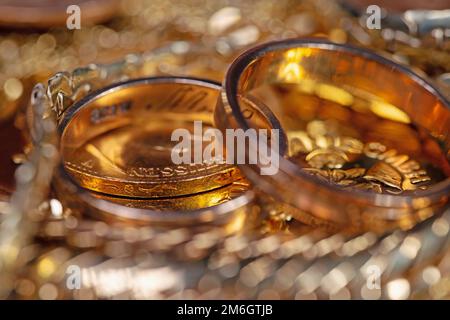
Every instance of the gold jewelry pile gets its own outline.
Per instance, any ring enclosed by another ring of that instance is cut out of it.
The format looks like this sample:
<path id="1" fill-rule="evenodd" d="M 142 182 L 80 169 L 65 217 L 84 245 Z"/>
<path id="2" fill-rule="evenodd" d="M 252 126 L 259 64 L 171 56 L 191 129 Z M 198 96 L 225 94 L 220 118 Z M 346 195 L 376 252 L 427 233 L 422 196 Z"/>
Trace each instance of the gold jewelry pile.
<path id="1" fill-rule="evenodd" d="M 89 24 L 76 31 L 44 24 L 0 33 L 0 125 L 1 149 L 0 203 L 0 298 L 7 299 L 440 299 L 450 298 L 449 122 L 450 70 L 450 28 L 422 34 L 391 29 L 367 30 L 362 17 L 354 17 L 333 0 L 271 1 L 115 1 L 114 11 L 101 0 L 92 0 L 97 6 Z M 192 129 L 194 120 L 224 130 L 230 128 L 279 128 L 282 134 L 280 174 L 258 177 L 255 167 L 216 164 L 174 165 L 170 160 L 170 134 L 176 128 Z M 11 24 L 11 18 L 0 16 L 0 25 Z M 24 22 L 17 20 L 17 27 L 24 28 Z"/>

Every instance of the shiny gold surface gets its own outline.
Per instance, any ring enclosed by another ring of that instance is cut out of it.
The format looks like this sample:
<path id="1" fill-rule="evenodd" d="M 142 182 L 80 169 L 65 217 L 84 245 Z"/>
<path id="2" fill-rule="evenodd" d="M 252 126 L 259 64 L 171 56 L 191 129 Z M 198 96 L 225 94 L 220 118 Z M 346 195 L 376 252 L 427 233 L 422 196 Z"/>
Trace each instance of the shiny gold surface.
<path id="1" fill-rule="evenodd" d="M 277 191 L 278 198 L 299 209 L 298 218 L 304 217 L 304 210 L 314 217 L 345 226 L 382 231 L 397 226 L 409 228 L 422 219 L 415 211 L 431 206 L 446 206 L 450 185 L 449 151 L 450 147 L 450 109 L 448 103 L 432 86 L 404 67 L 362 49 L 342 46 L 317 39 L 306 39 L 269 43 L 250 50 L 240 56 L 230 67 L 224 86 L 226 90 L 216 112 L 216 120 L 221 128 L 238 127 L 261 127 L 246 115 L 248 106 L 242 99 L 250 98 L 266 110 L 267 117 L 275 119 L 286 138 L 288 147 L 281 154 L 280 171 L 272 177 L 259 177 L 253 171 L 255 167 L 247 166 L 245 172 L 253 183 L 262 185 L 270 195 Z M 295 186 L 293 191 L 285 185 Z"/>
<path id="2" fill-rule="evenodd" d="M 207 228 L 197 233 L 192 226 L 165 228 L 160 232 L 150 223 L 139 226 L 107 216 L 94 216 L 76 191 L 70 205 L 60 203 L 70 194 L 47 193 L 57 144 L 49 138 L 55 127 L 49 113 L 40 114 L 49 104 L 61 109 L 84 97 L 88 92 L 125 79 L 159 74 L 170 75 L 199 76 L 221 81 L 229 63 L 241 50 L 270 39 L 317 36 L 339 43 L 358 44 L 407 65 L 423 76 L 427 75 L 438 80 L 445 95 L 450 89 L 444 82 L 450 71 L 450 41 L 444 30 L 437 29 L 429 34 L 394 30 L 383 25 L 382 30 L 367 30 L 364 18 L 348 14 L 334 0 L 249 0 L 239 2 L 223 0 L 122 0 L 119 14 L 106 24 L 87 26 L 82 22 L 82 29 L 75 31 L 65 29 L 6 31 L 0 33 L 0 123 L 19 107 L 24 107 L 31 91 L 28 83 L 44 82 L 33 94 L 32 108 L 37 114 L 30 122 L 33 133 L 34 150 L 18 160 L 25 162 L 15 173 L 17 187 L 10 203 L 0 202 L 0 298 L 21 299 L 391 299 L 445 299 L 450 297 L 449 250 L 450 210 L 438 216 L 425 197 L 410 197 L 412 189 L 394 197 L 387 190 L 366 192 L 365 198 L 379 198 L 378 206 L 367 208 L 363 213 L 353 212 L 354 222 L 378 227 L 382 237 L 371 232 L 341 233 L 328 214 L 322 214 L 325 220 L 276 201 L 269 203 L 267 193 L 260 194 L 257 203 L 247 215 L 256 209 L 261 227 L 238 234 L 224 234 L 225 227 Z M 327 152 L 314 152 L 308 158 L 314 164 L 325 162 L 334 166 L 360 156 L 358 143 L 347 144 L 336 138 L 322 145 L 324 139 L 311 138 L 313 148 L 327 146 Z M 354 210 L 353 202 L 360 192 L 351 185 L 345 187 L 356 196 L 336 199 L 325 190 L 330 181 L 324 181 L 311 193 L 318 198 L 302 198 L 316 213 L 322 211 L 329 201 L 336 207 L 348 204 L 348 211 Z M 275 179 L 270 195 L 288 197 L 310 193 L 308 180 L 300 185 L 288 175 L 282 183 Z M 346 88 L 337 85 L 320 84 L 312 95 L 347 106 L 350 100 Z M 306 127 L 290 131 L 289 145 L 285 142 L 285 152 L 293 151 L 297 160 L 302 163 L 310 152 L 303 153 Z M 375 100 L 369 111 L 375 114 L 388 114 L 390 119 L 409 126 L 408 119 L 392 102 Z M 341 168 L 316 169 L 333 183 L 358 179 L 362 168 L 352 168 L 345 172 L 345 166 Z M 245 107 L 244 117 L 253 126 L 270 128 L 276 121 L 272 113 Z M 401 142 L 412 136 L 394 125 L 382 126 L 373 139 L 378 141 L 398 135 Z M 67 288 L 68 265 L 80 266 L 82 273 L 81 290 Z M 369 290 L 366 285 L 371 268 L 379 268 L 381 272 L 380 290 Z M 61 82 L 47 82 L 48 77 L 58 71 L 71 70 L 80 66 L 88 66 L 76 70 Z M 399 211 L 395 200 L 407 195 L 416 210 Z M 402 153 L 415 160 L 408 144 L 400 142 Z M 259 103 L 248 97 L 240 97 L 241 103 L 262 107 Z M 403 1 L 382 1 L 388 10 Z M 394 174 L 382 163 L 375 172 Z M 435 177 L 427 172 L 431 183 L 424 192 L 435 187 Z M 258 187 L 264 187 L 273 181 L 258 179 Z M 329 157 L 328 149 L 338 149 L 338 157 Z M 398 177 L 384 181 L 399 187 Z M 398 79 L 394 77 L 385 80 L 388 86 Z M 8 134 L 2 142 L 14 140 Z M 397 187 L 383 186 L 398 193 Z M 420 25 L 430 25 L 426 18 Z M 321 229 L 325 222 L 327 233 Z M 302 87 L 309 88 L 306 80 Z M 399 93 L 410 91 L 402 88 Z"/>
<path id="3" fill-rule="evenodd" d="M 219 87 L 213 83 L 191 80 L 163 78 L 137 81 L 117 86 L 86 101 L 70 107 L 63 116 L 62 123 L 63 131 L 61 141 L 61 149 L 65 168 L 80 185 L 91 190 L 113 195 L 144 198 L 169 197 L 198 193 L 218 188 L 231 183 L 240 177 L 239 171 L 235 166 L 213 162 L 200 164 L 174 164 L 171 158 L 171 152 L 179 141 L 171 141 L 171 134 L 176 129 L 188 129 L 192 134 L 192 144 L 196 140 L 201 140 L 203 136 L 196 136 L 193 125 L 194 121 L 203 121 L 205 126 L 212 126 L 213 108 L 219 93 Z M 201 141 L 202 153 L 206 143 Z"/>
<path id="4" fill-rule="evenodd" d="M 285 87 L 274 88 L 272 92 L 289 115 L 294 115 L 296 118 L 279 117 L 289 139 L 289 159 L 311 173 L 342 186 L 370 190 L 380 193 L 403 194 L 418 192 L 445 179 L 450 172 L 450 168 L 443 152 L 436 141 L 430 136 L 426 136 L 423 129 L 416 129 L 403 123 L 380 117 L 368 112 L 359 112 L 363 109 L 362 102 L 357 111 L 321 98 L 296 92 L 282 93 Z M 430 144 L 436 148 L 427 149 L 422 147 Z"/>
<path id="5" fill-rule="evenodd" d="M 254 197 L 249 184 L 245 179 L 237 179 L 231 183 L 216 189 L 191 195 L 153 199 L 144 199 L 115 197 L 84 190 L 72 182 L 62 167 L 56 176 L 55 185 L 56 192 L 63 205 L 73 208 L 83 209 L 83 215 L 89 214 L 94 218 L 99 218 L 103 221 L 107 221 L 111 223 L 120 222 L 133 225 L 146 225 L 155 228 L 179 228 L 187 226 L 194 229 L 204 230 L 205 228 L 220 227 L 224 228 L 225 234 L 233 233 L 241 230 L 245 226 L 251 228 L 255 218 L 252 212 Z"/>
<path id="6" fill-rule="evenodd" d="M 244 95 L 249 94 L 270 83 L 296 84 L 300 92 L 312 93 L 317 96 L 327 96 L 327 100 L 372 112 L 379 115 L 378 119 L 389 119 L 400 122 L 412 122 L 421 126 L 430 131 L 432 135 L 443 140 L 448 149 L 447 131 L 450 123 L 450 116 L 442 97 L 434 95 L 432 89 L 428 90 L 429 86 L 424 87 L 422 81 L 407 71 L 403 71 L 399 65 L 393 66 L 365 57 L 356 50 L 345 50 L 332 44 L 308 43 L 307 39 L 300 48 L 284 48 L 266 54 L 263 58 L 256 59 L 241 73 L 239 81 L 239 92 Z M 273 109 L 282 107 L 268 101 L 267 104 Z M 279 110 L 283 114 L 288 115 L 288 110 Z M 407 87 L 408 91 L 402 91 Z M 427 113 L 423 111 L 427 107 Z"/>

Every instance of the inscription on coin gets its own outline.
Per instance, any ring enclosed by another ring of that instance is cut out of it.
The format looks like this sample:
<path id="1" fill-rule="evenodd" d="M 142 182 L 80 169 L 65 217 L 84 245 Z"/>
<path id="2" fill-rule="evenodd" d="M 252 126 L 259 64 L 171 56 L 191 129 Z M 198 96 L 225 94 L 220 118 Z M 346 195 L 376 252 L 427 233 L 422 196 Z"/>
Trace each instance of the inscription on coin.
<path id="1" fill-rule="evenodd" d="M 121 116 L 129 112 L 132 107 L 132 101 L 126 101 L 121 103 L 100 107 L 93 110 L 92 109 L 90 120 L 91 118 L 91 123 L 96 124 L 100 123 L 108 119 L 115 118 L 113 117 Z"/>

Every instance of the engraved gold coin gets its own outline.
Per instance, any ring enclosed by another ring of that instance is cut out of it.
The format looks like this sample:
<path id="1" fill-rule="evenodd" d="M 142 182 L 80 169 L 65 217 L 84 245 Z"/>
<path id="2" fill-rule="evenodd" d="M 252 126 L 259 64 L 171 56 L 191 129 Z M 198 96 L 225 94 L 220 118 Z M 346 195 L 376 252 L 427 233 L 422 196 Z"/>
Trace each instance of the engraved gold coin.
<path id="1" fill-rule="evenodd" d="M 202 154 L 209 143 L 203 142 L 203 135 L 195 128 L 194 121 L 202 120 L 203 131 L 213 126 L 213 109 L 221 88 L 215 83 L 192 79 L 164 78 L 132 80 L 132 81 L 107 88 L 70 107 L 63 115 L 61 122 L 61 152 L 65 168 L 77 183 L 87 189 L 116 196 L 146 198 L 169 197 L 194 194 L 219 188 L 229 184 L 242 176 L 235 165 L 229 165 L 218 159 L 195 161 L 194 152 Z M 176 150 L 180 139 L 172 139 L 172 133 L 179 128 L 189 133 L 188 137 L 192 150 Z M 181 151 L 190 153 L 188 163 L 175 164 L 172 155 Z"/>
<path id="2" fill-rule="evenodd" d="M 54 186 L 55 193 L 66 207 L 80 209 L 83 214 L 88 214 L 95 218 L 111 223 L 122 222 L 129 224 L 148 225 L 155 227 L 179 227 L 188 226 L 195 229 L 202 230 L 212 227 L 220 227 L 223 232 L 230 233 L 238 231 L 244 227 L 245 223 L 253 222 L 258 212 L 253 209 L 257 208 L 254 203 L 254 194 L 249 183 L 245 178 L 237 179 L 231 183 L 216 189 L 194 194 L 172 197 L 145 199 L 120 197 L 97 193 L 80 187 L 71 180 L 66 170 L 61 166 L 55 175 Z M 79 214 L 75 209 L 74 214 Z"/>
<path id="3" fill-rule="evenodd" d="M 203 193 L 198 193 L 192 195 L 168 198 L 162 198 L 147 200 L 149 199 L 129 199 L 116 197 L 116 198 L 109 196 L 98 194 L 96 194 L 96 197 L 109 200 L 109 201 L 123 205 L 127 207 L 134 208 L 149 209 L 161 211 L 168 210 L 176 210 L 185 211 L 194 210 L 202 208 L 206 208 L 220 204 L 232 199 L 249 189 L 249 183 L 243 179 L 242 180 L 238 180 L 226 186 Z"/>
<path id="4" fill-rule="evenodd" d="M 411 123 L 407 116 L 393 106 L 380 109 L 374 108 L 374 102 L 361 92 L 347 90 L 344 95 L 338 88 L 317 89 L 322 85 L 310 83 L 312 87 L 307 90 L 297 85 L 285 84 L 269 85 L 250 93 L 261 101 L 277 101 L 276 105 L 283 109 L 277 115 L 287 136 L 288 144 L 287 156 L 295 163 L 299 164 L 305 171 L 329 183 L 346 188 L 352 188 L 376 193 L 399 194 L 408 194 L 417 192 L 446 179 L 450 174 L 450 166 L 438 140 L 430 135 L 420 126 Z"/>

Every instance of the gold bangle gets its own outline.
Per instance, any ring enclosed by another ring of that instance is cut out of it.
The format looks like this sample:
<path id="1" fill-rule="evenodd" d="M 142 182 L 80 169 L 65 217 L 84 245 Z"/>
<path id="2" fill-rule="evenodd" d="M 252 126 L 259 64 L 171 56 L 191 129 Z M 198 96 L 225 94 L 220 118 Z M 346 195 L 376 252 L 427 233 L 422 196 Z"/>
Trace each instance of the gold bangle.
<path id="1" fill-rule="evenodd" d="M 270 43 L 249 50 L 236 59 L 228 70 L 224 86 L 225 90 L 216 110 L 215 118 L 220 129 L 236 126 L 245 130 L 256 125 L 244 112 L 249 108 L 243 99 L 250 97 L 267 106 L 282 125 L 278 129 L 288 136 L 289 147 L 280 160 L 280 169 L 275 176 L 258 176 L 255 166 L 244 166 L 243 170 L 250 180 L 270 194 L 276 194 L 280 200 L 309 213 L 315 218 L 333 222 L 341 226 L 383 232 L 395 227 L 407 229 L 448 205 L 450 167 L 448 160 L 450 145 L 450 107 L 448 101 L 425 80 L 404 67 L 364 49 L 313 39 L 297 39 Z"/>
<path id="2" fill-rule="evenodd" d="M 109 195 L 144 198 L 173 197 L 210 191 L 230 184 L 241 177 L 239 170 L 233 165 L 205 162 L 198 164 L 174 164 L 171 158 L 171 152 L 176 143 L 171 141 L 171 134 L 175 129 L 184 128 L 193 131 L 194 121 L 200 120 L 209 126 L 213 126 L 213 109 L 219 95 L 220 86 L 212 82 L 192 78 L 159 77 L 155 78 L 135 79 L 107 87 L 89 95 L 69 107 L 62 113 L 59 123 L 61 157 L 67 172 L 84 188 Z"/>

